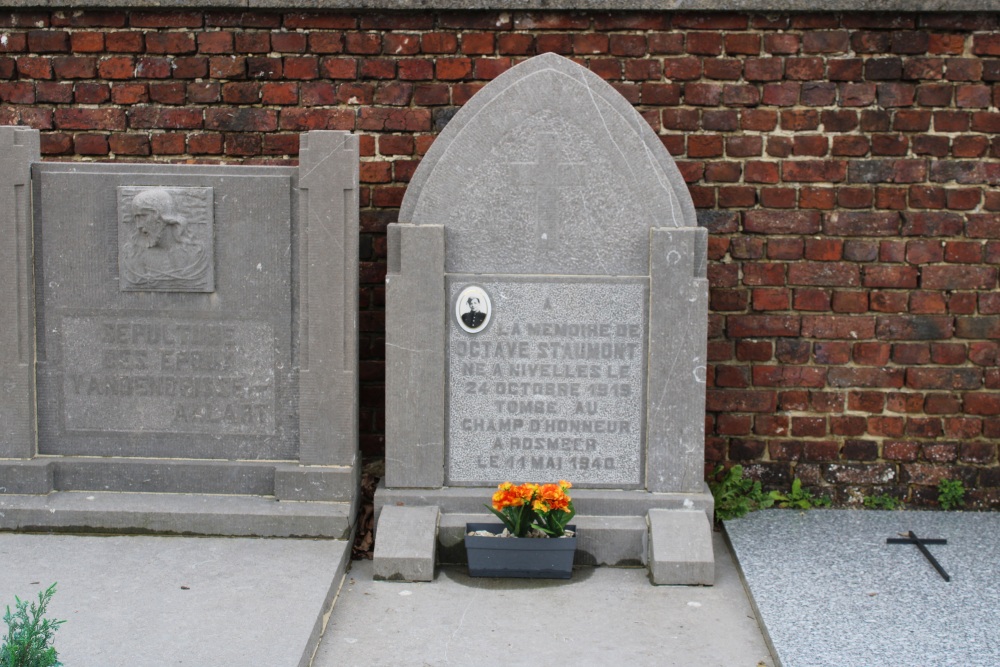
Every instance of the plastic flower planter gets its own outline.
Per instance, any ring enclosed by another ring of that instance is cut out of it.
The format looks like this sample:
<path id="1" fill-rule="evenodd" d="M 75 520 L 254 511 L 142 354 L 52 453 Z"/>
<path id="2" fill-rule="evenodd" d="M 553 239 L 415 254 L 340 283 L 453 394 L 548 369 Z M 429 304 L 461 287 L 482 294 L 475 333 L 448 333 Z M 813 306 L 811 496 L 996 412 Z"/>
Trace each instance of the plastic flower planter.
<path id="1" fill-rule="evenodd" d="M 572 537 L 552 538 L 504 538 L 468 535 L 469 532 L 485 530 L 495 534 L 503 533 L 504 525 L 497 523 L 467 523 L 465 541 L 470 577 L 544 578 L 570 579 L 577 542 L 575 524 L 566 527 L 575 533 Z"/>

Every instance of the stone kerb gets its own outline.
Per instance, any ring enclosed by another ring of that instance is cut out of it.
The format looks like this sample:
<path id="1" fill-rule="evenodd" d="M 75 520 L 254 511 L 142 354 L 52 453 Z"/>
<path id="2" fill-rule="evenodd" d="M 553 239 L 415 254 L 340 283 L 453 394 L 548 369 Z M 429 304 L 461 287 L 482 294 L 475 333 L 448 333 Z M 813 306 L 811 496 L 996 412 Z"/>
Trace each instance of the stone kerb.
<path id="1" fill-rule="evenodd" d="M 691 198 L 672 158 L 634 108 L 601 78 L 559 55 L 547 54 L 527 60 L 498 77 L 472 98 L 448 124 L 417 169 L 402 202 L 399 222 L 388 231 L 386 391 L 386 478 L 376 497 L 376 510 L 388 504 L 439 505 L 444 516 L 465 506 L 450 490 L 461 486 L 486 490 L 502 480 L 565 478 L 597 495 L 615 489 L 636 493 L 619 507 L 626 515 L 646 515 L 653 494 L 676 495 L 677 506 L 711 510 L 711 499 L 703 481 L 707 306 L 706 231 L 697 226 Z"/>
<path id="2" fill-rule="evenodd" d="M 350 533 L 359 475 L 357 445 L 358 139 L 347 132 L 314 132 L 302 137 L 300 168 L 208 165 L 84 164 L 38 161 L 38 132 L 0 127 L 0 144 L 14 145 L 0 157 L 6 220 L 4 283 L 20 291 L 6 302 L 0 357 L 18 386 L 4 393 L 1 415 L 19 415 L 18 425 L 3 429 L 0 453 L 0 527 L 343 537 Z M 222 504 L 207 494 L 232 496 Z"/>

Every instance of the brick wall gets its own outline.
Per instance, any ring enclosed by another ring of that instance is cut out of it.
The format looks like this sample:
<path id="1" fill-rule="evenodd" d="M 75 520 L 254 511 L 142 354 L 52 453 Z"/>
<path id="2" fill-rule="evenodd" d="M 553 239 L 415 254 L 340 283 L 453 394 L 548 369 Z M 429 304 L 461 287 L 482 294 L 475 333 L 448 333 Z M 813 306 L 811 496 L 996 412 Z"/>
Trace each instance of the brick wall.
<path id="1" fill-rule="evenodd" d="M 370 457 L 382 453 L 385 234 L 418 161 L 455 110 L 491 79 L 524 57 L 551 50 L 575 58 L 609 81 L 637 107 L 678 161 L 710 238 L 711 317 L 706 462 L 740 462 L 769 485 L 786 486 L 795 475 L 846 502 L 863 493 L 888 492 L 921 504 L 933 501 L 940 478 L 962 479 L 979 505 L 1000 506 L 1000 368 L 1000 189 L 1000 15 L 576 13 L 298 13 L 187 11 L 16 12 L 0 13 L 0 122 L 38 127 L 46 158 L 118 160 L 295 162 L 298 133 L 310 129 L 350 129 L 362 135 L 361 329 L 362 449 Z"/>

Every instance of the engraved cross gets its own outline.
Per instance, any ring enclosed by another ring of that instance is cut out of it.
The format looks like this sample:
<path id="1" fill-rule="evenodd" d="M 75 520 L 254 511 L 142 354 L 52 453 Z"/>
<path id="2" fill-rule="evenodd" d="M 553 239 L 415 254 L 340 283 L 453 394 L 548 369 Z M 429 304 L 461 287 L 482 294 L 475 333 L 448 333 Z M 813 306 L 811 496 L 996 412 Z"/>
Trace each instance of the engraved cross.
<path id="1" fill-rule="evenodd" d="M 547 254 L 559 248 L 559 224 L 565 212 L 560 210 L 558 194 L 559 189 L 581 185 L 581 163 L 566 162 L 563 158 L 560 144 L 555 133 L 547 132 L 537 134 L 535 141 L 535 154 L 533 162 L 515 162 L 511 165 L 517 168 L 513 175 L 515 184 L 521 187 L 534 189 L 534 205 L 533 209 L 535 230 L 533 239 L 536 250 L 539 254 Z"/>

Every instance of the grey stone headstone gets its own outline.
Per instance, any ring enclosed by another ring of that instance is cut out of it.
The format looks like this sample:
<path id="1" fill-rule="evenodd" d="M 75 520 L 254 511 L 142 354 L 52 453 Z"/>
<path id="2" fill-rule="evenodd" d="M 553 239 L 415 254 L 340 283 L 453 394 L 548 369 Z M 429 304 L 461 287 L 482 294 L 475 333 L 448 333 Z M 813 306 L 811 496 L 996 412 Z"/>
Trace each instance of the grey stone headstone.
<path id="1" fill-rule="evenodd" d="M 357 382 L 358 138 L 343 132 L 315 132 L 302 136 L 299 167 L 45 163 L 21 149 L 21 175 L 12 167 L 1 172 L 28 187 L 24 176 L 31 164 L 33 199 L 26 189 L 19 202 L 33 201 L 33 223 L 26 208 L 12 224 L 26 225 L 23 236 L 0 241 L 3 251 L 29 258 L 15 277 L 12 262 L 10 285 L 34 285 L 16 311 L 26 322 L 16 339 L 26 346 L 24 358 L 37 360 L 37 453 L 52 458 L 54 491 L 79 490 L 234 494 L 283 500 L 354 502 L 357 477 Z M 5 447 L 24 459 L 34 455 L 35 436 L 24 432 Z M 20 358 L 5 346 L 0 351 L 5 365 Z M 12 128 L 2 128 L 1 141 L 12 136 Z"/>
<path id="2" fill-rule="evenodd" d="M 0 126 L 0 222 L 3 232 L 0 242 L 0 291 L 0 392 L 0 458 L 29 458 L 35 454 L 34 357 L 34 306 L 31 264 L 32 252 L 30 165 L 40 159 L 39 133 L 26 128 Z"/>
<path id="3" fill-rule="evenodd" d="M 626 100 L 593 73 L 559 56 L 548 54 L 525 61 L 482 90 L 455 116 L 424 159 L 405 195 L 398 225 L 391 228 L 387 308 L 387 483 L 391 488 L 494 483 L 510 478 L 568 477 L 584 486 L 644 489 L 661 492 L 702 490 L 706 295 L 704 230 L 697 227 L 691 200 L 675 164 L 651 129 Z M 489 305 L 488 319 L 473 328 L 463 321 L 468 289 L 476 289 L 477 307 Z M 442 228 L 443 237 L 435 254 L 407 245 Z M 432 432 L 417 434 L 412 425 L 420 421 Z"/>
<path id="4" fill-rule="evenodd" d="M 445 515 L 456 511 L 443 487 L 469 486 L 487 488 L 501 481 L 572 481 L 577 488 L 629 490 L 651 494 L 675 494 L 681 507 L 712 508 L 703 478 L 705 381 L 707 323 L 706 230 L 698 226 L 692 201 L 676 165 L 648 124 L 621 95 L 591 71 L 552 53 L 526 60 L 488 84 L 454 116 L 423 159 L 406 192 L 398 224 L 390 225 L 387 286 L 386 479 L 380 494 L 384 503 L 438 504 Z M 653 502 L 633 506 L 643 518 Z"/>

